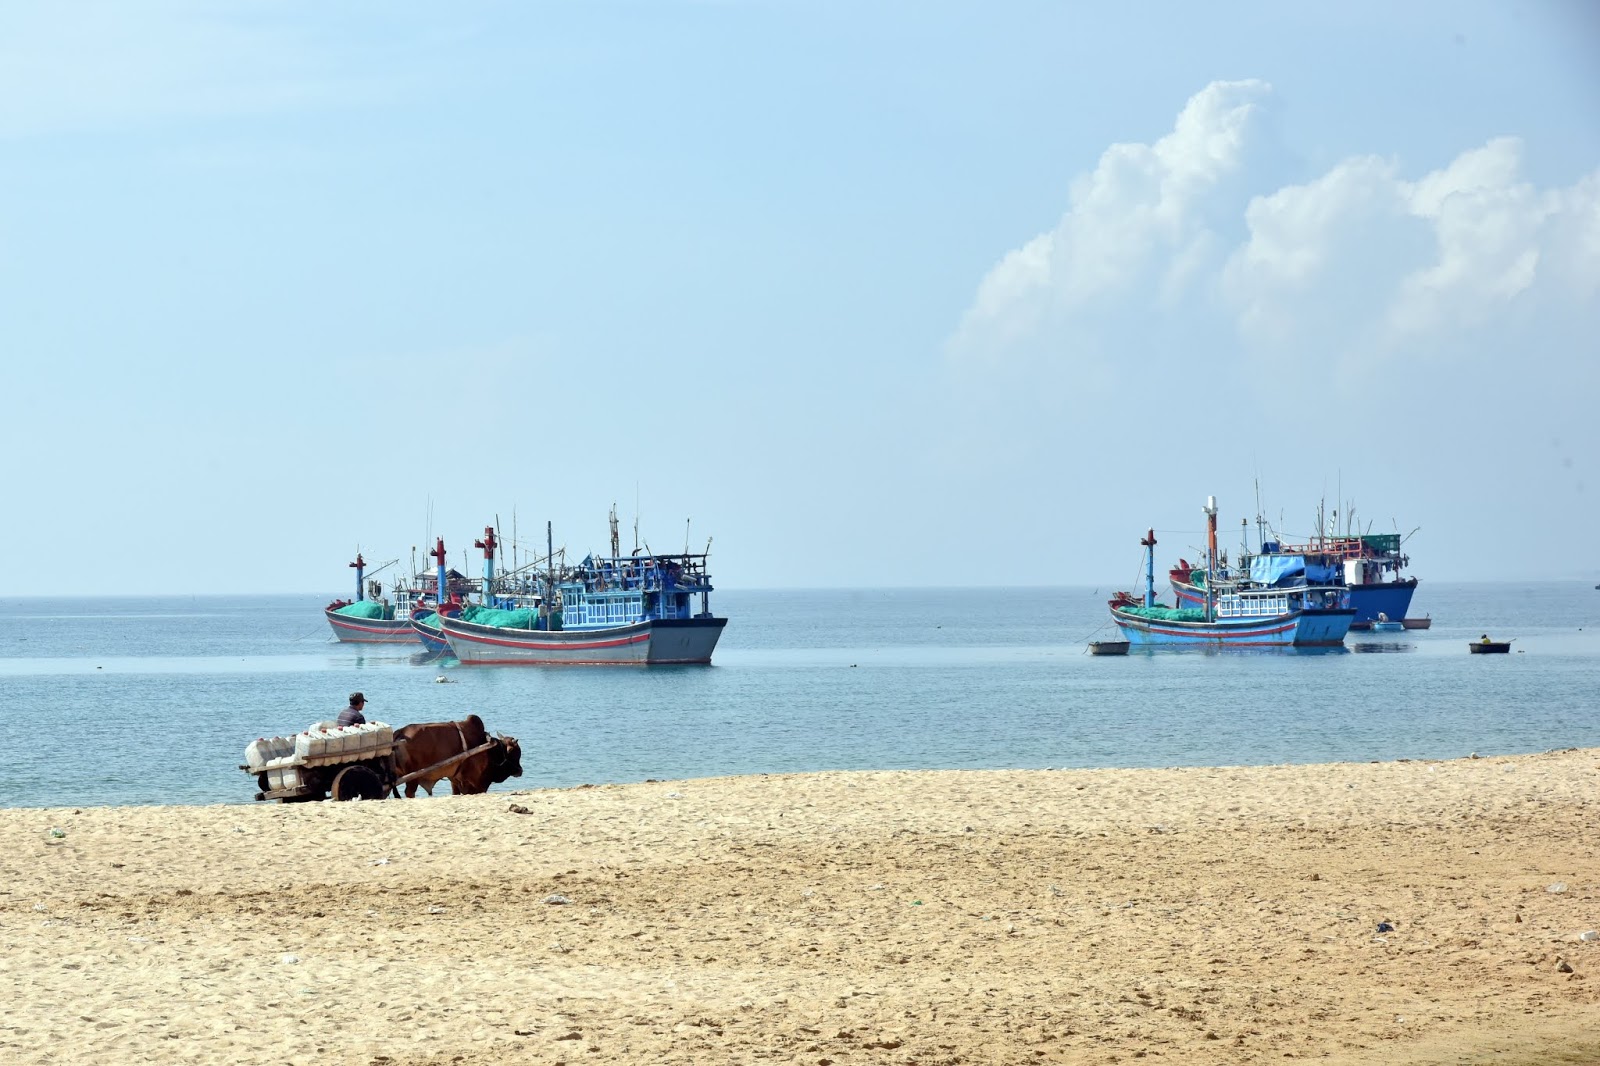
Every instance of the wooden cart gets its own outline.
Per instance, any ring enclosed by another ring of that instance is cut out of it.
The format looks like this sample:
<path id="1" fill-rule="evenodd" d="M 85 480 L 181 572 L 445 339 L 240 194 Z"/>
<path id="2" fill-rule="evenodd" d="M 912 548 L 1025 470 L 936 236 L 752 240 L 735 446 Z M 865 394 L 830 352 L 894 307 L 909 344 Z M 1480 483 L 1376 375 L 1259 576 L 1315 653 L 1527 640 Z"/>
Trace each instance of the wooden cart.
<path id="1" fill-rule="evenodd" d="M 329 723 L 318 723 L 302 734 L 291 737 L 262 738 L 246 748 L 247 761 L 238 768 L 257 777 L 259 789 L 254 798 L 258 801 L 303 802 L 331 798 L 336 801 L 381 799 L 397 794 L 399 789 L 414 780 L 451 767 L 494 746 L 492 740 L 402 776 L 397 774 L 393 750 L 405 740 L 394 740 L 388 726 L 373 722 L 371 730 L 364 727 L 328 728 Z"/>

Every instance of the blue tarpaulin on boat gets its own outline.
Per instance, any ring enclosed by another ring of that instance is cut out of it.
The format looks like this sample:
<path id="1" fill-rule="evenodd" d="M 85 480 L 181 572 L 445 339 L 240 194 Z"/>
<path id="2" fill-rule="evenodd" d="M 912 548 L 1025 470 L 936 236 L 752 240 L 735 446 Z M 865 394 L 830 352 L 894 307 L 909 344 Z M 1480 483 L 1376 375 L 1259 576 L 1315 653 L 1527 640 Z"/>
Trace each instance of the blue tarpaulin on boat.
<path id="1" fill-rule="evenodd" d="M 1285 587 L 1302 584 L 1320 585 L 1342 583 L 1342 575 L 1337 567 L 1310 561 L 1303 555 L 1281 555 L 1256 555 L 1251 559 L 1250 580 L 1254 583 L 1271 587 Z"/>
<path id="2" fill-rule="evenodd" d="M 1300 555 L 1257 555 L 1251 559 L 1250 580 L 1255 584 L 1269 586 L 1293 583 L 1304 578 L 1306 569 L 1306 559 Z"/>

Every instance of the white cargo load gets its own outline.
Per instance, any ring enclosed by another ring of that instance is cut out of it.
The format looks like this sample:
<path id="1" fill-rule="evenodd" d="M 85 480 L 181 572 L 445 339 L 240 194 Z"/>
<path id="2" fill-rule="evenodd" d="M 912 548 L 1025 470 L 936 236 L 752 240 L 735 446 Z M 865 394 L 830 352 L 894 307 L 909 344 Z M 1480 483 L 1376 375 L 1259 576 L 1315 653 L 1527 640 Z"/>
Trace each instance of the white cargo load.
<path id="1" fill-rule="evenodd" d="M 306 731 L 290 737 L 261 738 L 248 744 L 245 752 L 246 762 L 253 773 L 289 770 L 295 767 L 355 762 L 387 756 L 393 749 L 393 729 L 386 723 L 370 722 L 359 725 L 340 727 L 327 723 L 318 723 Z M 269 775 L 269 788 L 298 787 L 298 775 L 279 775 L 296 777 L 295 783 L 275 784 Z"/>
<path id="2" fill-rule="evenodd" d="M 385 723 L 370 722 L 365 724 L 327 729 L 314 729 L 298 734 L 295 738 L 295 756 L 304 766 L 359 761 L 388 755 L 393 746 L 393 730 Z"/>

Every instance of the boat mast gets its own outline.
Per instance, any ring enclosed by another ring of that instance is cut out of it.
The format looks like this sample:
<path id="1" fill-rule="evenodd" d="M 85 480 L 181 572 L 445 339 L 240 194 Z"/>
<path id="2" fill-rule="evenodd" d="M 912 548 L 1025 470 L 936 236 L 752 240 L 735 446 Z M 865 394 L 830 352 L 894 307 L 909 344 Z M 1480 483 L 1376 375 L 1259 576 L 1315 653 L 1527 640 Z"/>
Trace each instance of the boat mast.
<path id="1" fill-rule="evenodd" d="M 427 553 L 437 561 L 435 599 L 436 608 L 442 609 L 447 600 L 447 557 L 442 537 L 437 537 L 435 548 Z"/>
<path id="2" fill-rule="evenodd" d="M 1217 510 L 1215 496 L 1208 496 L 1206 504 L 1203 509 L 1207 517 L 1208 537 L 1206 594 L 1205 601 L 1205 621 L 1210 622 L 1214 621 L 1217 542 Z"/>
<path id="3" fill-rule="evenodd" d="M 493 601 L 492 590 L 494 575 L 494 555 L 497 543 L 492 526 L 485 526 L 483 539 L 475 541 L 474 546 L 484 551 L 483 581 L 481 599 L 484 606 L 491 606 Z"/>
<path id="4" fill-rule="evenodd" d="M 547 519 L 547 586 L 545 607 L 546 619 L 546 630 L 552 628 L 555 595 L 553 557 L 553 522 Z"/>
<path id="5" fill-rule="evenodd" d="M 609 523 L 611 554 L 613 560 L 620 557 L 619 523 L 615 503 L 613 503 L 609 517 Z"/>
<path id="6" fill-rule="evenodd" d="M 355 598 L 358 602 L 364 600 L 364 578 L 365 562 L 359 550 L 356 559 L 347 565 L 356 570 L 356 586 L 357 594 Z"/>
<path id="7" fill-rule="evenodd" d="M 1145 549 L 1146 573 L 1146 584 L 1144 602 L 1144 607 L 1151 607 L 1155 605 L 1153 555 L 1156 539 L 1152 529 L 1147 530 L 1147 537 L 1142 539 L 1140 543 Z"/>

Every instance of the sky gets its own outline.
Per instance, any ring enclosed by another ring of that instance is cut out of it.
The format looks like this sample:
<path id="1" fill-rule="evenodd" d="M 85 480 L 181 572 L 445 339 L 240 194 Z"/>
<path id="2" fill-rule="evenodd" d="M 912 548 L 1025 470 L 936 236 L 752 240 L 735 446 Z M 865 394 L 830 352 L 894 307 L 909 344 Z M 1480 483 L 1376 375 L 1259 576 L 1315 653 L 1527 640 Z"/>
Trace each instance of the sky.
<path id="1" fill-rule="evenodd" d="M 624 549 L 709 550 L 718 588 L 1134 585 L 1146 528 L 1157 530 L 1161 566 L 1203 544 L 1205 497 L 1216 495 L 1225 545 L 1259 514 L 1290 538 L 1313 533 L 1319 509 L 1365 531 L 1405 533 L 1412 574 L 1435 581 L 1600 579 L 1600 7 L 1580 2 L 1112 3 L 775 0 L 574 0 L 546 3 L 0 2 L 0 442 L 7 458 L 0 595 L 348 593 L 354 556 L 407 569 L 441 536 L 455 567 L 481 572 L 472 540 L 494 525 L 524 560 L 546 537 L 578 555 L 607 546 L 607 511 L 618 508 Z"/>

